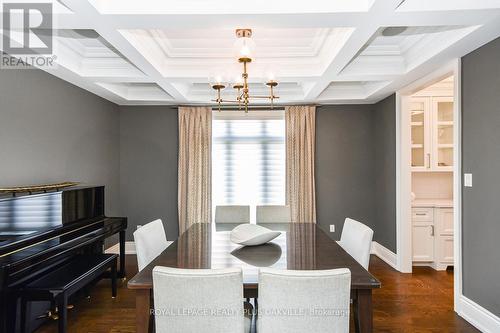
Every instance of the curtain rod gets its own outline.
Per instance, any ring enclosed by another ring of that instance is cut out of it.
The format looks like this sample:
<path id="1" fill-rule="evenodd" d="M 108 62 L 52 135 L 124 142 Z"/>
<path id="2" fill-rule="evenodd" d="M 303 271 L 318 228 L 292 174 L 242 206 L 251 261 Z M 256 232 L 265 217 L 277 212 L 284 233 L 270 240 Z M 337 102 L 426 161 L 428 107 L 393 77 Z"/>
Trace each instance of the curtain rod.
<path id="1" fill-rule="evenodd" d="M 249 106 L 247 110 L 258 110 L 281 111 L 285 110 L 285 107 L 290 106 L 321 106 L 321 104 L 313 103 L 299 103 L 295 104 L 284 104 L 276 105 L 272 108 L 268 105 L 261 105 Z M 220 106 L 220 111 L 244 111 L 243 107 L 238 106 L 238 104 L 226 104 Z M 210 107 L 214 110 L 219 110 L 219 106 L 217 104 L 206 105 L 198 104 L 182 104 L 177 107 Z"/>

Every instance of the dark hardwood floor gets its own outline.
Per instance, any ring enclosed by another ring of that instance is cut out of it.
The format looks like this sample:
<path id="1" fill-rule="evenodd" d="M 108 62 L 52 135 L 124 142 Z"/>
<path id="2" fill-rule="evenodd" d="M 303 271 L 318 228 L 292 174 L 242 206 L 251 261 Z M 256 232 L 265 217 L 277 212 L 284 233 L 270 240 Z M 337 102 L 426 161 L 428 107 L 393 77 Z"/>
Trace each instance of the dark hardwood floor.
<path id="1" fill-rule="evenodd" d="M 372 256 L 369 270 L 382 282 L 382 288 L 374 291 L 373 301 L 374 309 L 374 332 L 480 332 L 453 312 L 453 272 L 438 272 L 430 268 L 422 267 L 414 267 L 414 274 L 402 274 L 396 271 L 376 257 Z M 120 281 L 117 298 L 112 300 L 109 280 L 102 280 L 91 290 L 91 300 L 81 299 L 74 302 L 74 309 L 70 310 L 68 321 L 69 333 L 122 333 L 135 332 L 135 302 L 134 293 L 127 289 L 125 281 Z M 137 272 L 135 255 L 127 255 L 127 275 L 129 279 Z M 43 325 L 37 332 L 50 333 L 57 333 L 57 322 L 51 321 Z M 351 331 L 354 331 L 351 324 Z"/>

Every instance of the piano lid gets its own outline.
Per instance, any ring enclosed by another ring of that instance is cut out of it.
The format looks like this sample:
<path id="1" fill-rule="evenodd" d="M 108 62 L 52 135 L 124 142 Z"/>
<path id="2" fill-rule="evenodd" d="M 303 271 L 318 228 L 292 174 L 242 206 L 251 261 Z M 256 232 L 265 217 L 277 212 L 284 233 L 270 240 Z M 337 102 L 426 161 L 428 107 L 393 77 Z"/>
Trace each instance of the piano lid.
<path id="1" fill-rule="evenodd" d="M 104 186 L 96 187 L 76 187 L 64 189 L 56 192 L 17 196 L 0 199 L 0 247 L 5 244 L 24 236 L 53 229 L 80 220 L 104 216 Z"/>

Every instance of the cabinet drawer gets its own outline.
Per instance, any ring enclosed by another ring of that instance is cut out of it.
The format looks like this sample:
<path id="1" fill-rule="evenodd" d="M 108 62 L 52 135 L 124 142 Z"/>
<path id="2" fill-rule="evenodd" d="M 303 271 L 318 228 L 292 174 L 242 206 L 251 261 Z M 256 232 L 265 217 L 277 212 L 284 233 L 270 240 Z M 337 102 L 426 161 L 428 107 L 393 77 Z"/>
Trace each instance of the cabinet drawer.
<path id="1" fill-rule="evenodd" d="M 412 211 L 412 222 L 432 222 L 434 217 L 434 209 L 432 208 L 413 208 Z"/>

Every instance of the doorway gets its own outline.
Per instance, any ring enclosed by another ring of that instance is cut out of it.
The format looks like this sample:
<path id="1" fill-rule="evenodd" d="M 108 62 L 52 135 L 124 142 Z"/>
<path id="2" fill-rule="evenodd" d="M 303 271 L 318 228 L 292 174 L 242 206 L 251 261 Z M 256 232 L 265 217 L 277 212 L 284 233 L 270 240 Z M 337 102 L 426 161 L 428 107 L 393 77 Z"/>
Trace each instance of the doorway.
<path id="1" fill-rule="evenodd" d="M 458 297 L 461 293 L 461 182 L 460 159 L 461 144 L 460 109 L 460 62 L 457 60 L 398 91 L 396 95 L 397 143 L 397 267 L 403 273 L 411 273 L 414 266 L 427 266 L 437 270 L 444 270 L 453 266 L 455 310 Z"/>

